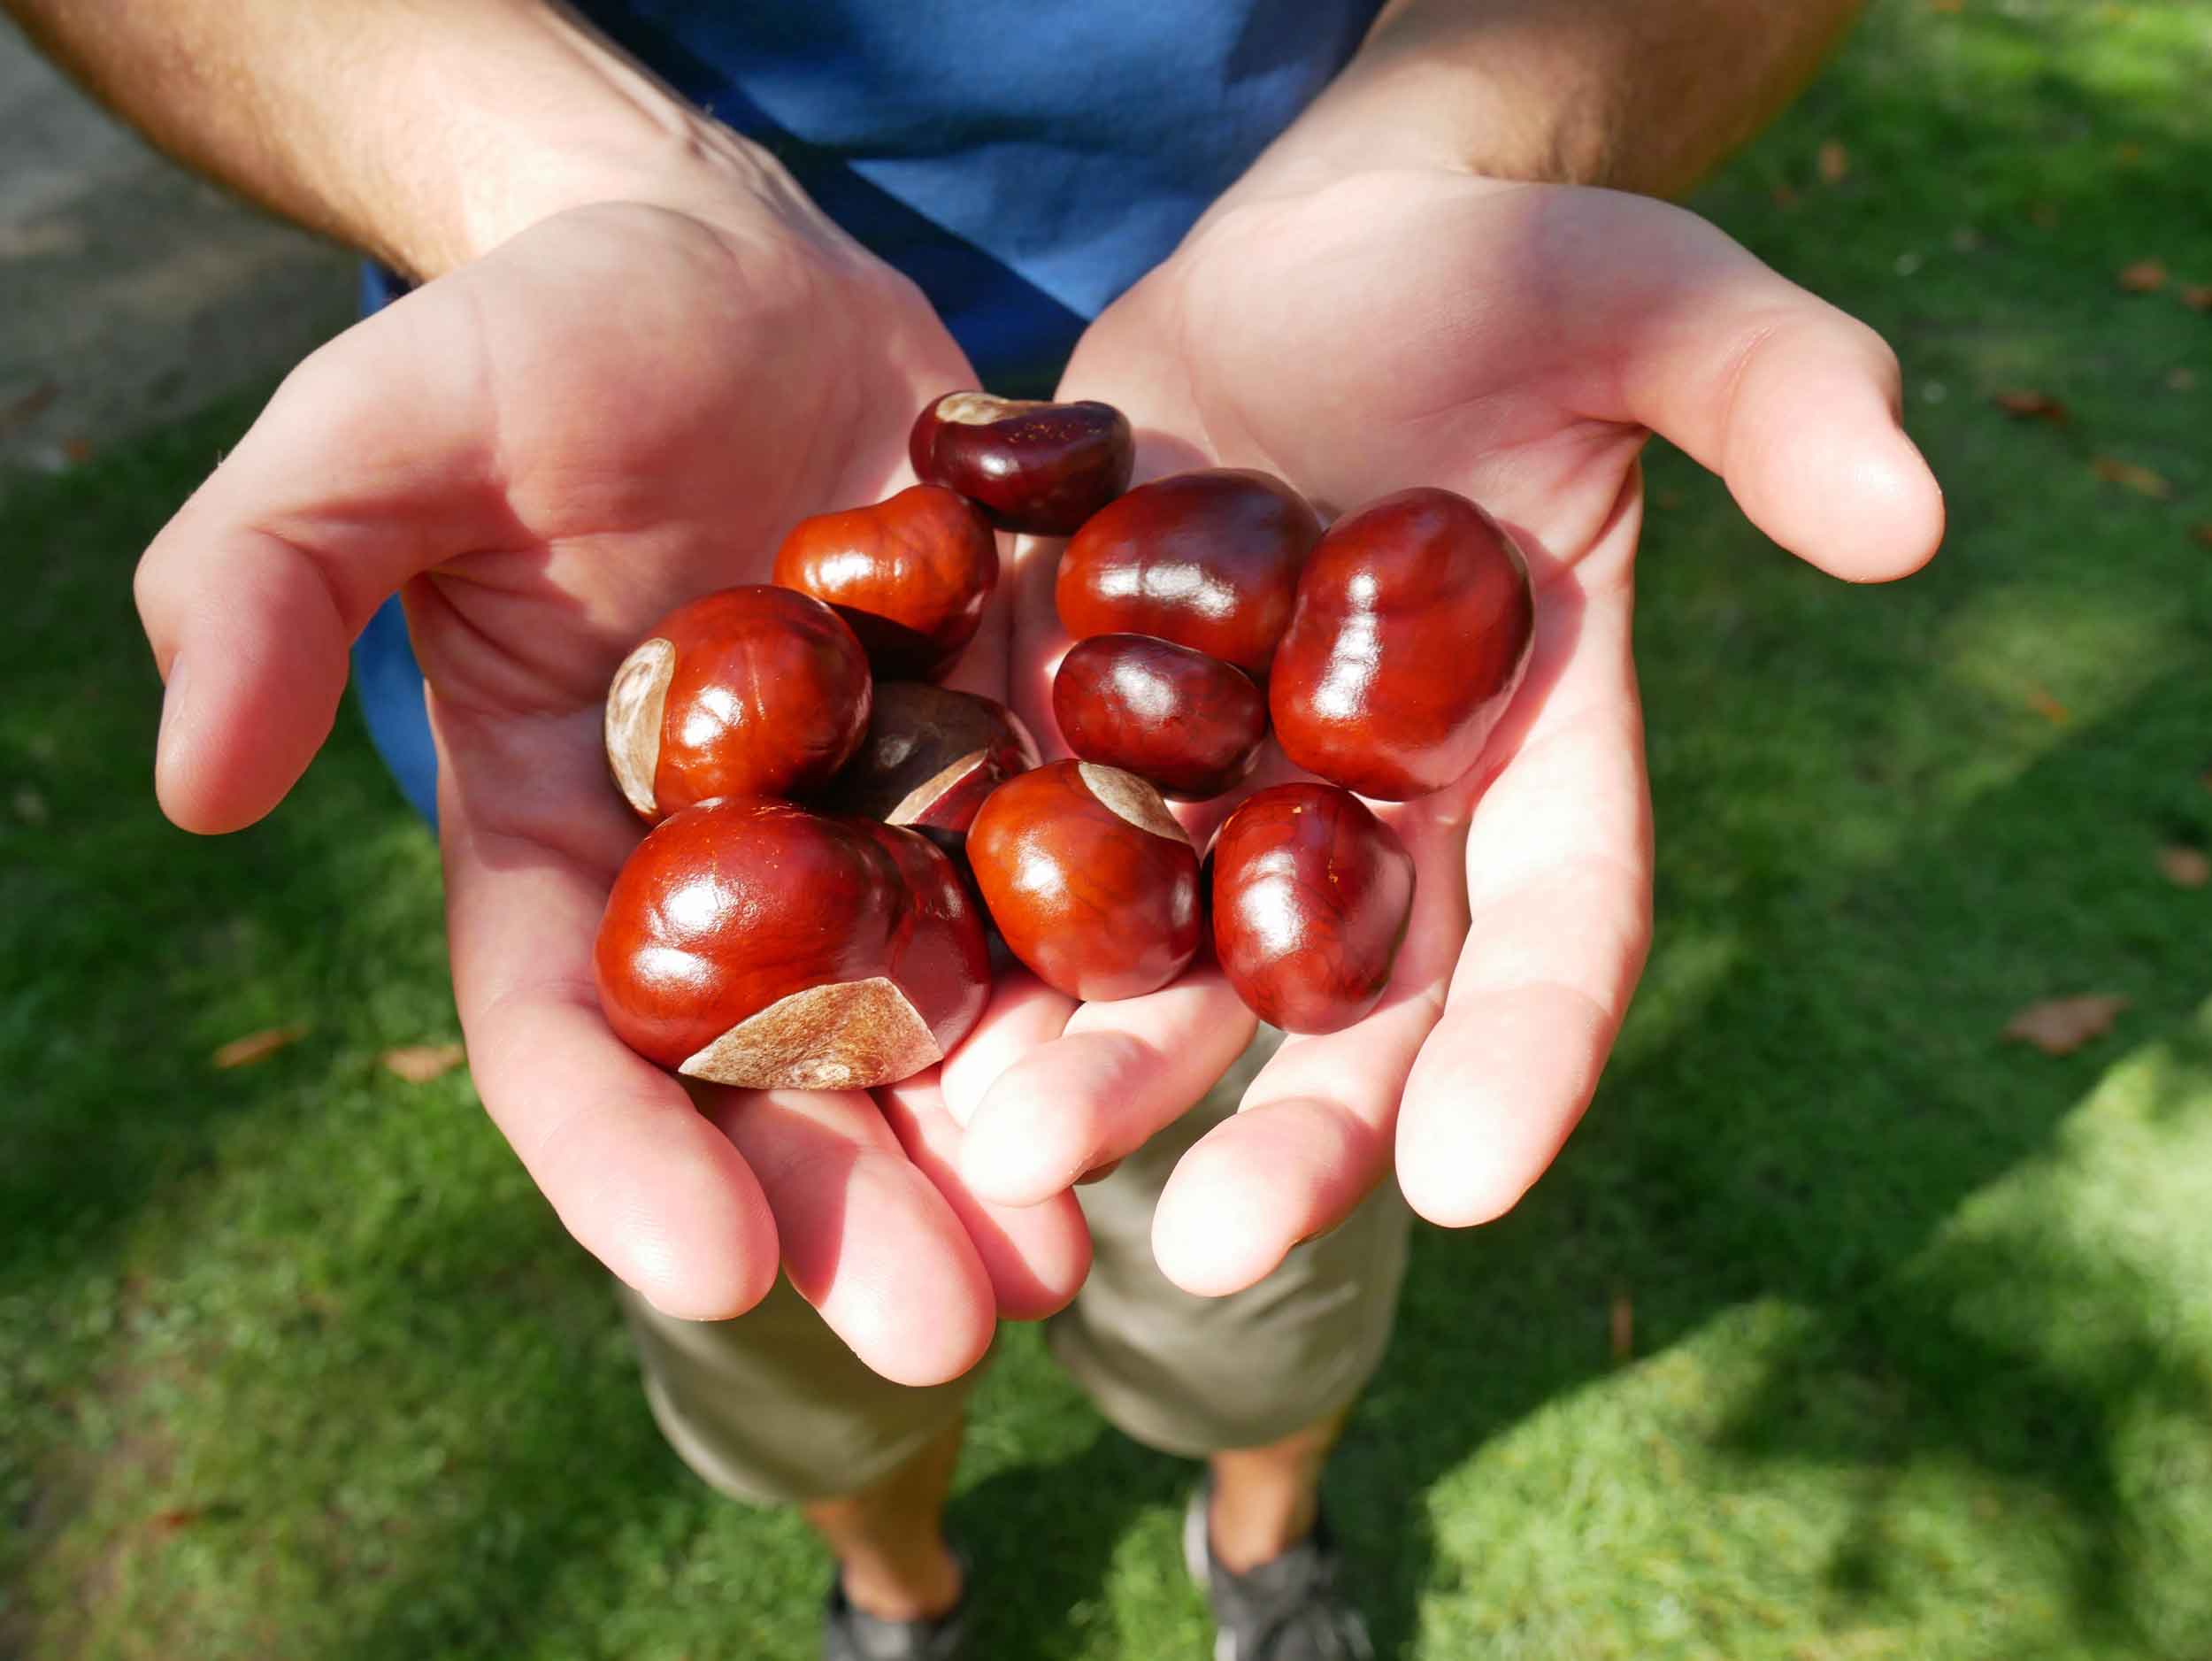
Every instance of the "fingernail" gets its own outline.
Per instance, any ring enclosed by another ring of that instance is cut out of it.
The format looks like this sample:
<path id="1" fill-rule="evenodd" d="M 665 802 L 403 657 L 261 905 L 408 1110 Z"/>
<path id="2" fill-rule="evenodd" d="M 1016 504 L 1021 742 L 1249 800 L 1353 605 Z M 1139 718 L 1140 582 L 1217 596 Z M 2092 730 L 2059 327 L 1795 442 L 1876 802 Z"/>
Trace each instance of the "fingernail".
<path id="1" fill-rule="evenodd" d="M 186 665 L 180 653 L 172 657 L 166 678 L 157 742 L 157 754 L 166 746 L 181 705 L 186 678 Z"/>

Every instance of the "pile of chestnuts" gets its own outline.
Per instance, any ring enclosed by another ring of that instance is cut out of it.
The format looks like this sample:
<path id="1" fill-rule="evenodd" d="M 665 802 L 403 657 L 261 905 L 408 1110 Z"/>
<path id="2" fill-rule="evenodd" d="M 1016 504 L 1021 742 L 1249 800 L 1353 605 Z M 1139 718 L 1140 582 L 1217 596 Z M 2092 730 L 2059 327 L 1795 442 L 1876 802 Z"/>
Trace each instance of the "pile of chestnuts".
<path id="1" fill-rule="evenodd" d="M 724 589 L 680 605 L 624 659 L 609 688 L 604 734 L 613 781 L 651 829 L 615 880 L 595 951 L 598 992 L 613 1031 L 639 1053 L 691 1077 L 754 1088 L 867 1088 L 903 1079 L 941 1060 L 980 1018 L 1002 952 L 1071 997 L 1106 1001 L 1151 993 L 1180 976 L 1208 940 L 1232 986 L 1261 1019 L 1296 1034 L 1340 1030 L 1381 999 L 1411 914 L 1414 865 L 1396 834 L 1360 798 L 1402 801 L 1440 788 L 1471 769 L 1526 670 L 1535 617 L 1527 565 L 1509 535 L 1477 505 L 1445 489 L 1406 489 L 1329 524 L 1285 482 L 1256 471 L 1201 469 L 1128 488 L 1134 452 L 1129 422 L 1106 404 L 1021 402 L 956 391 L 924 410 L 909 441 L 918 483 L 883 502 L 801 520 L 778 550 L 771 583 Z M 1052 715 L 1071 758 L 1042 765 L 1033 738 L 1003 704 L 940 686 L 975 634 L 998 573 L 997 530 L 1064 538 L 1054 600 L 1072 641 L 1052 686 Z M 1271 732 L 1288 760 L 1321 779 L 1257 790 L 1229 812 L 1203 857 L 1167 804 L 1221 797 L 1250 777 Z"/>

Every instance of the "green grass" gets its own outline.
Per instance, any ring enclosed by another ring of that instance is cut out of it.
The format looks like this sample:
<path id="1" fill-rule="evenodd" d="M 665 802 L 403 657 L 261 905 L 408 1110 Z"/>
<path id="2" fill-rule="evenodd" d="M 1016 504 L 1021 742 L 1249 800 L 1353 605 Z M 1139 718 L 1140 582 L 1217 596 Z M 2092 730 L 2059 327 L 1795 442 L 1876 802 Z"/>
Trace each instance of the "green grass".
<path id="1" fill-rule="evenodd" d="M 2173 1657 L 2212 1655 L 2212 903 L 2163 880 L 2156 850 L 2212 840 L 2212 554 L 2187 529 L 2212 518 L 2212 319 L 2112 281 L 2140 258 L 2212 284 L 2212 4 L 1890 0 L 1824 82 L 1701 203 L 1770 260 L 1882 327 L 1906 357 L 1912 422 L 1947 486 L 1954 536 L 1936 568 L 1893 590 L 1847 590 L 1776 555 L 1680 458 L 1656 457 L 1640 632 L 1661 836 L 1658 939 L 1647 983 L 1593 1116 L 1550 1179 L 1501 1227 L 1419 1237 L 1401 1337 L 1334 1469 L 1332 1490 L 1385 1647 L 1429 1657 Z M 796 1523 L 710 1497 L 658 1442 L 602 1279 L 535 1198 L 457 1076 L 411 1088 L 378 1066 L 385 1047 L 450 1036 L 434 854 L 350 727 L 268 825 L 215 843 L 165 828 L 146 784 L 157 691 L 127 603 L 135 550 L 250 414 L 242 403 L 0 499 L 15 591 L 0 629 L 0 1065 L 14 1088 L 0 1119 L 0 1657 L 804 1657 L 824 1568 Z M 985 1655 L 1195 1657 L 1205 1639 L 1172 1540 L 1187 1472 L 1105 1433 L 1025 1332 L 1014 1334 L 981 1392 L 955 1521 L 997 1578 Z M 2129 996 L 2114 1034 L 2062 1060 L 2000 1041 L 2017 1006 L 2074 991 Z M 311 1035 L 253 1068 L 213 1071 L 220 1042 L 298 1020 Z M 2065 427 L 2008 421 L 1986 397 L 2025 386 L 2067 403 Z M 2163 473 L 2168 501 L 2098 481 L 2089 462 L 2108 454 Z M 1635 1358 L 1609 1359 L 1609 1311 L 1633 1307 Z M 1814 158 L 1834 138 L 1853 165 L 1826 186 Z"/>

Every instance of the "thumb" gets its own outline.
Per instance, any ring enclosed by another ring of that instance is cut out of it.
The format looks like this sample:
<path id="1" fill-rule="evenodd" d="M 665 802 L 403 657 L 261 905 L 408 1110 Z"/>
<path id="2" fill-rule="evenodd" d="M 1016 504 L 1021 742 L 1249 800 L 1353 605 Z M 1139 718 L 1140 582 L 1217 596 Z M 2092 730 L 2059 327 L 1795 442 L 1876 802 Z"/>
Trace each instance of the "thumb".
<path id="1" fill-rule="evenodd" d="M 347 650 L 379 604 L 410 578 L 455 553 L 511 539 L 488 435 L 495 431 L 481 344 L 466 304 L 434 284 L 361 323 L 313 354 L 288 378 L 242 441 L 157 536 L 138 565 L 134 595 L 165 688 L 156 765 L 156 791 L 165 812 L 185 830 L 229 832 L 259 819 L 283 797 L 329 733 L 347 681 Z"/>
<path id="2" fill-rule="evenodd" d="M 1723 477 L 1748 518 L 1777 542 L 1832 574 L 1855 581 L 1888 581 L 1911 573 L 1934 555 L 1944 529 L 1941 488 L 1902 427 L 1896 357 L 1872 329 L 1784 279 L 1709 224 L 1683 211 L 1638 199 L 1636 235 L 1615 249 L 1608 270 L 1640 273 L 1599 302 L 1617 350 L 1612 418 L 1645 425 Z"/>

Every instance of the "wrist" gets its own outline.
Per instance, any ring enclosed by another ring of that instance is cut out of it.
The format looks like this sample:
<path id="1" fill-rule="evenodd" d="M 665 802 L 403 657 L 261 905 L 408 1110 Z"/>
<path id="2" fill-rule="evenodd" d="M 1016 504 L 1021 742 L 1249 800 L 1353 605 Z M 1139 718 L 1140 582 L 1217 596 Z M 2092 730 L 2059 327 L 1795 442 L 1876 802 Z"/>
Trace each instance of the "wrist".
<path id="1" fill-rule="evenodd" d="M 480 257 L 535 225 L 570 210 L 599 204 L 630 202 L 681 212 L 731 233 L 754 233 L 765 226 L 824 241 L 844 240 L 774 158 L 689 103 L 572 13 L 549 5 L 493 8 L 496 41 L 426 35 L 407 45 L 389 83 L 401 88 L 374 165 L 362 165 L 359 150 L 333 161 L 331 193 L 353 198 L 347 213 L 367 250 L 416 279 L 432 278 Z M 506 73 L 487 77 L 491 62 L 509 64 Z"/>

